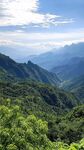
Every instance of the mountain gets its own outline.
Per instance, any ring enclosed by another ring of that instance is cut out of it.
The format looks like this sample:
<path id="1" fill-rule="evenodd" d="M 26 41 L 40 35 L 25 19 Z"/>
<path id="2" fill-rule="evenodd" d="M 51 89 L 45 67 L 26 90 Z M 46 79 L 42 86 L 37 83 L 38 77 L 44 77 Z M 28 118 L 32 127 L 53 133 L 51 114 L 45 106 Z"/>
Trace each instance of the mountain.
<path id="1" fill-rule="evenodd" d="M 30 61 L 29 60 L 27 64 L 17 63 L 13 60 L 7 56 L 0 54 L 0 119 L 1 117 L 0 126 L 0 149 L 14 150 L 18 149 L 22 149 L 26 150 L 30 149 L 34 150 L 35 149 L 49 150 L 64 149 L 73 149 L 80 146 L 81 150 L 84 145 L 83 139 L 84 127 L 84 105 L 80 105 L 81 103 L 79 98 L 73 93 L 68 92 L 51 85 L 50 84 L 56 85 L 60 82 L 56 75 L 45 70 Z M 77 57 L 76 63 L 80 63 L 80 59 L 79 61 Z M 73 58 L 72 64 L 74 64 L 74 60 Z M 46 84 L 40 82 L 50 83 Z M 77 142 L 78 144 L 73 143 Z M 82 82 L 81 85 L 82 87 Z"/>
<path id="2" fill-rule="evenodd" d="M 84 57 L 84 43 L 80 43 L 76 44 L 73 44 L 69 46 L 65 46 L 61 48 L 57 49 L 55 49 L 50 52 L 45 53 L 38 56 L 36 56 L 30 59 L 33 63 L 35 63 L 48 70 L 50 70 L 55 67 L 67 64 L 68 61 L 73 57 Z"/>
<path id="3" fill-rule="evenodd" d="M 84 86 L 84 75 L 83 75 L 81 76 L 80 76 L 69 81 L 65 81 L 63 84 L 64 88 L 67 90 L 73 91 L 73 90 L 78 88 L 79 87 Z"/>
<path id="4" fill-rule="evenodd" d="M 72 92 L 79 98 L 82 103 L 84 103 L 84 75 L 80 76 L 76 78 L 75 78 L 72 80 L 62 83 L 62 88 L 63 88 L 68 91 Z"/>
<path id="5" fill-rule="evenodd" d="M 21 64 L 23 63 L 17 63 L 9 57 L 2 54 L 0 54 L 0 69 L 3 70 L 3 73 L 6 72 L 6 74 L 10 76 L 14 76 L 18 78 L 25 79 L 29 79 L 36 80 L 42 82 L 51 84 L 55 85 L 60 83 L 60 81 L 56 75 L 57 74 L 54 74 L 50 72 L 46 71 L 48 70 L 43 69 L 35 64 L 34 64 L 31 62 L 30 61 L 26 64 L 27 63 Z"/>
<path id="6" fill-rule="evenodd" d="M 54 68 L 51 70 L 52 72 L 57 74 L 60 79 L 65 80 L 70 80 L 79 76 L 83 75 L 84 73 L 84 57 L 74 57 L 72 58 L 68 61 L 66 65 L 64 65 L 58 66 Z"/>
<path id="7" fill-rule="evenodd" d="M 34 109 L 31 111 L 42 111 L 44 112 L 49 111 L 51 112 L 61 114 L 59 113 L 65 112 L 69 110 L 75 106 L 77 106 L 79 104 L 79 100 L 74 96 L 75 95 L 68 92 L 65 92 L 65 91 L 53 86 L 37 82 L 33 81 L 23 81 L 9 82 L 5 80 L 5 82 L 0 81 L 0 95 L 1 97 L 10 98 L 14 100 L 16 98 L 21 100 L 22 106 L 26 105 L 25 111 L 27 111 L 29 109 Z"/>

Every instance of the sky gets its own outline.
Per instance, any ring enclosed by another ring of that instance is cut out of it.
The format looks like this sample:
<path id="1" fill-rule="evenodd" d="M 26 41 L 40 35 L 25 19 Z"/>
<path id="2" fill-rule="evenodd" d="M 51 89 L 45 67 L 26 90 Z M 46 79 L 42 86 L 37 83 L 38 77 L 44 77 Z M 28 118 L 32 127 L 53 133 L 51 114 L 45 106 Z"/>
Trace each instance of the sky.
<path id="1" fill-rule="evenodd" d="M 0 47 L 3 49 L 2 52 L 15 57 L 22 56 L 34 55 L 46 52 L 55 49 L 53 48 L 57 48 L 74 43 L 84 42 L 84 0 L 0 0 Z M 5 51 L 4 49 L 5 46 Z"/>

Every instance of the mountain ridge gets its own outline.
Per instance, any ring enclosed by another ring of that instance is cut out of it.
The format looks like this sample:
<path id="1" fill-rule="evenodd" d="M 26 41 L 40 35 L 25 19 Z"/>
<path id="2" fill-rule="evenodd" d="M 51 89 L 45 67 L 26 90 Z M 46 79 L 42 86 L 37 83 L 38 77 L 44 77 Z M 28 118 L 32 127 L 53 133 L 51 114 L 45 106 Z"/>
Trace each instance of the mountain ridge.
<path id="1" fill-rule="evenodd" d="M 56 75 L 56 74 L 49 72 L 46 70 L 40 67 L 35 64 L 34 64 L 30 61 L 29 60 L 27 64 L 25 63 L 17 63 L 8 56 L 6 56 L 2 54 L 0 54 L 0 68 L 5 71 L 6 71 L 7 74 L 17 77 L 17 78 L 26 79 L 26 78 L 39 81 L 46 83 L 55 85 L 60 83 L 60 81 Z"/>
<path id="2" fill-rule="evenodd" d="M 69 46 L 67 45 L 58 49 L 53 49 L 52 51 L 42 54 L 41 54 L 38 56 L 36 56 L 30 59 L 33 63 L 35 63 L 48 70 L 52 70 L 51 69 L 58 66 L 67 64 L 68 61 L 73 57 L 84 57 L 84 42 L 81 42 L 81 43 L 69 45 Z"/>

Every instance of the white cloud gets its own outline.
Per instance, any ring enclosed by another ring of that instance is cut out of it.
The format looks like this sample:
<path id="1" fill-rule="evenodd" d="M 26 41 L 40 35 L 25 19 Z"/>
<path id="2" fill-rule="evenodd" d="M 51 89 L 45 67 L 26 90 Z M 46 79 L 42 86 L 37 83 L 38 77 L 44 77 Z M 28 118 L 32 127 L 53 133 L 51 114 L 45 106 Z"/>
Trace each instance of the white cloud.
<path id="1" fill-rule="evenodd" d="M 1 13 L 0 18 L 0 26 L 17 25 L 21 25 L 38 24 L 40 26 L 45 27 L 49 27 L 49 25 L 59 25 L 68 23 L 72 23 L 73 21 L 73 19 L 64 19 L 63 20 L 60 16 L 51 14 L 45 14 L 39 13 L 39 0 L 0 0 L 0 9 Z M 61 20 L 59 19 L 61 18 Z"/>
<path id="2" fill-rule="evenodd" d="M 0 44 L 1 46 L 5 46 L 14 44 L 15 43 L 11 40 L 6 40 L 2 39 L 4 40 L 0 39 Z"/>
<path id="3" fill-rule="evenodd" d="M 60 47 L 74 43 L 84 42 L 84 29 L 79 29 L 77 30 L 72 32 L 58 33 L 45 33 L 47 34 L 43 33 L 27 33 L 19 31 L 13 32 L 0 32 L 0 45 L 6 45 L 12 47 L 16 47 L 18 51 L 24 54 L 25 56 L 28 52 L 28 54 L 34 54 L 39 53 L 37 54 L 41 53 L 51 50 L 51 49 Z"/>

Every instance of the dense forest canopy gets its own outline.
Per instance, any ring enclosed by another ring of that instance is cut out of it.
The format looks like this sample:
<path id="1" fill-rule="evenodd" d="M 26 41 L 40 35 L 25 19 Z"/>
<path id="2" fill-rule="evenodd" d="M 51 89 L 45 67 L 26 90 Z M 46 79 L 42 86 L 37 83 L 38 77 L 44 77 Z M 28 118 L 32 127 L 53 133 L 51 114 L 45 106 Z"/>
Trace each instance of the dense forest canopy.
<path id="1" fill-rule="evenodd" d="M 66 92 L 55 87 L 40 83 L 30 81 L 22 82 L 20 81 L 12 83 L 7 81 L 6 82 L 2 81 L 4 82 L 0 82 L 0 130 L 0 141 L 1 145 L 0 145 L 2 150 L 6 149 L 11 150 L 17 150 L 21 149 L 28 150 L 36 150 L 53 150 L 57 149 L 62 150 L 60 149 L 66 150 L 73 149 L 77 149 L 81 150 L 83 147 L 84 140 L 82 139 L 84 135 L 84 118 L 83 120 L 84 112 L 84 105 L 79 104 L 79 100 L 72 94 Z M 64 96 L 64 101 L 63 99 Z M 81 106 L 76 106 L 79 105 Z"/>

